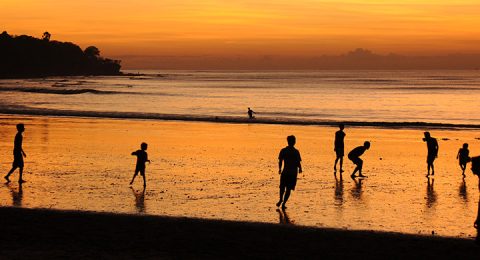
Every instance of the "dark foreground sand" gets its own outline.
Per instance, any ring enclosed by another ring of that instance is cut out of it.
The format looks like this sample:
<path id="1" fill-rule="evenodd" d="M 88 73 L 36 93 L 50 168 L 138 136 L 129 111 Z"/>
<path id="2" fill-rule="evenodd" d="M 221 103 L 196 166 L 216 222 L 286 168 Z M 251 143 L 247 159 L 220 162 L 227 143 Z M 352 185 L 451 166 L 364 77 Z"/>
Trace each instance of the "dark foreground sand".
<path id="1" fill-rule="evenodd" d="M 301 227 L 290 225 L 249 223 L 168 217 L 122 215 L 12 208 L 0 208 L 1 223 L 0 242 L 0 259 L 19 258 L 164 258 L 313 258 L 404 258 L 437 258 L 480 259 L 480 248 L 474 240 L 406 235 L 390 233 L 366 232 Z"/>

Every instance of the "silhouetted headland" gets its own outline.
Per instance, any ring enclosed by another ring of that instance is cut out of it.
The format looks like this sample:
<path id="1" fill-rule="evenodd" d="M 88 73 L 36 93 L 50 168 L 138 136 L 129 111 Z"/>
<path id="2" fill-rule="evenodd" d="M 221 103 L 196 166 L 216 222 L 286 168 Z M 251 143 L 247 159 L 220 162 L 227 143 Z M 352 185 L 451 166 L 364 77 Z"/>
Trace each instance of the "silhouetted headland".
<path id="1" fill-rule="evenodd" d="M 0 64 L 0 78 L 28 78 L 52 76 L 121 75 L 120 68 L 121 68 L 120 61 L 106 58 L 100 56 L 100 50 L 94 46 L 90 46 L 83 50 L 76 44 L 69 42 L 50 41 L 51 34 L 46 31 L 41 39 L 26 35 L 15 36 L 9 35 L 5 30 L 0 36 L 0 56 L 3 60 Z"/>
<path id="2" fill-rule="evenodd" d="M 442 259 L 446 258 L 467 259 L 476 259 L 480 253 L 480 247 L 471 239 L 450 238 L 431 236 L 423 236 L 364 231 L 350 231 L 334 229 L 324 229 L 289 225 L 269 224 L 170 217 L 123 215 L 117 214 L 55 211 L 38 209 L 0 208 L 2 219 L 2 227 L 0 248 L 2 258 L 116 258 L 129 259 L 156 258 L 234 259 L 257 258 L 279 259 L 292 258 L 299 259 L 303 258 L 314 259 L 326 258 L 345 259 Z M 278 214 L 272 211 L 272 217 Z"/>

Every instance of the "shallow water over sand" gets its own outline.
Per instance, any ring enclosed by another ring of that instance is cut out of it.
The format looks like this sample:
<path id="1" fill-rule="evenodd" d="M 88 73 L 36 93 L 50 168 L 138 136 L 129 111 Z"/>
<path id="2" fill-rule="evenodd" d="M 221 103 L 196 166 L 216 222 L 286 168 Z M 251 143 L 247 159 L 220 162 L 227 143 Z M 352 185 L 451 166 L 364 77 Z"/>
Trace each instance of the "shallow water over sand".
<path id="1" fill-rule="evenodd" d="M 73 116 L 93 116 L 119 118 L 127 117 L 136 119 L 183 118 L 194 120 L 206 117 L 233 118 L 238 120 L 246 116 L 247 107 L 251 107 L 262 120 L 271 120 L 305 122 L 346 121 L 369 122 L 417 122 L 479 125 L 480 117 L 477 104 L 480 97 L 480 70 L 470 70 L 446 71 L 441 70 L 422 70 L 418 71 L 155 71 L 140 71 L 146 75 L 134 77 L 129 76 L 109 77 L 54 77 L 34 79 L 10 80 L 0 80 L 0 113 L 28 115 Z"/>
<path id="2" fill-rule="evenodd" d="M 398 129 L 346 128 L 346 151 L 350 150 L 368 140 L 372 142 L 372 148 L 364 154 L 364 173 L 369 177 L 357 183 L 348 177 L 354 166 L 347 159 L 344 164 L 346 172 L 342 181 L 333 175 L 333 135 L 337 128 L 329 127 L 246 124 L 224 124 L 169 121 L 116 120 L 9 116 L 0 116 L 0 171 L 6 173 L 9 169 L 12 159 L 11 153 L 16 123 L 25 122 L 24 149 L 27 154 L 25 176 L 27 182 L 20 191 L 16 182 L 17 174 L 12 175 L 12 184 L 0 186 L 0 205 L 116 212 L 269 222 L 289 221 L 293 224 L 352 229 L 393 231 L 417 234 L 435 234 L 449 236 L 468 237 L 477 235 L 472 223 L 477 215 L 479 194 L 477 178 L 468 169 L 464 183 L 455 155 L 463 143 L 469 143 L 471 156 L 480 155 L 480 132 L 472 130 L 431 130 L 432 135 L 439 140 L 440 149 L 434 182 L 427 183 L 425 158 L 427 146 L 421 141 L 423 129 L 414 130 Z M 278 181 L 277 158 L 279 150 L 286 145 L 285 137 L 291 134 L 297 135 L 297 147 L 302 154 L 304 171 L 288 204 L 286 215 L 276 210 L 275 203 L 278 198 Z M 143 140 L 149 144 L 148 152 L 152 163 L 147 166 L 148 187 L 143 195 L 140 178 L 130 189 L 128 183 L 133 173 L 135 158 L 129 154 L 138 149 Z"/>

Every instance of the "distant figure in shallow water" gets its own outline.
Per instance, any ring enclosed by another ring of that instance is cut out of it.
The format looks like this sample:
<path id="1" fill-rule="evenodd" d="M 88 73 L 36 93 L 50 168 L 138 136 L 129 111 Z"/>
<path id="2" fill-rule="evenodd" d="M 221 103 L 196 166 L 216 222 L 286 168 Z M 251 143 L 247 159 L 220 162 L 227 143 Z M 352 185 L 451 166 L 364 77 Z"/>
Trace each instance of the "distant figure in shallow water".
<path id="1" fill-rule="evenodd" d="M 249 119 L 253 119 L 256 117 L 253 115 L 257 113 L 255 112 L 249 107 L 248 109 L 248 113 L 247 111 L 249 118 Z"/>
<path id="2" fill-rule="evenodd" d="M 297 174 L 302 173 L 301 160 L 300 152 L 294 147 L 296 140 L 295 136 L 292 135 L 287 137 L 288 146 L 282 149 L 279 154 L 279 164 L 280 184 L 280 198 L 277 204 L 276 204 L 278 208 L 282 204 L 282 209 L 286 209 L 286 202 L 288 201 L 291 191 L 295 189 L 296 184 L 297 180 Z M 282 169 L 282 163 L 284 163 L 283 170 Z"/>
<path id="3" fill-rule="evenodd" d="M 437 140 L 431 136 L 429 132 L 424 132 L 424 136 L 423 141 L 427 143 L 427 147 L 428 151 L 427 156 L 427 178 L 430 174 L 430 168 L 432 171 L 431 175 L 434 175 L 434 163 L 433 165 L 434 159 L 438 157 L 438 152 L 439 148 Z"/>
<path id="4" fill-rule="evenodd" d="M 464 143 L 462 148 L 460 148 L 457 154 L 457 157 L 456 157 L 459 161 L 460 168 L 462 169 L 462 176 L 465 177 L 465 172 L 466 166 L 470 159 L 469 156 L 468 144 L 466 143 Z"/>
<path id="5" fill-rule="evenodd" d="M 351 175 L 352 178 L 356 178 L 355 174 L 358 170 L 359 173 L 359 177 L 367 177 L 364 175 L 362 175 L 363 161 L 360 157 L 364 152 L 370 148 L 370 142 L 366 141 L 365 141 L 363 146 L 359 146 L 355 148 L 351 151 L 349 152 L 348 157 L 356 166 L 356 167 Z"/>
<path id="6" fill-rule="evenodd" d="M 136 156 L 137 156 L 137 160 L 136 165 L 135 172 L 132 179 L 130 183 L 130 185 L 132 185 L 136 176 L 137 176 L 139 172 L 142 177 L 143 177 L 144 187 L 146 187 L 146 178 L 145 174 L 146 162 L 150 162 L 150 160 L 148 160 L 148 155 L 146 151 L 148 147 L 148 143 L 142 143 L 141 145 L 141 149 L 131 153 Z"/>
<path id="7" fill-rule="evenodd" d="M 27 156 L 26 155 L 22 148 L 23 138 L 22 133 L 23 133 L 25 129 L 24 124 L 18 124 L 16 125 L 17 131 L 17 133 L 14 140 L 14 151 L 13 149 L 14 160 L 12 164 L 12 168 L 4 178 L 5 178 L 8 184 L 10 181 L 9 177 L 18 167 L 19 169 L 19 179 L 18 181 L 21 185 L 21 183 L 25 182 L 22 177 L 23 174 L 24 162 L 23 158 Z"/>
<path id="8" fill-rule="evenodd" d="M 334 150 L 336 153 L 336 157 L 334 167 L 335 174 L 336 170 L 337 162 L 340 161 L 340 173 L 343 173 L 343 167 L 344 147 L 344 139 L 346 135 L 343 130 L 344 130 L 344 124 L 340 124 L 339 126 L 340 130 L 339 130 L 335 133 Z"/>

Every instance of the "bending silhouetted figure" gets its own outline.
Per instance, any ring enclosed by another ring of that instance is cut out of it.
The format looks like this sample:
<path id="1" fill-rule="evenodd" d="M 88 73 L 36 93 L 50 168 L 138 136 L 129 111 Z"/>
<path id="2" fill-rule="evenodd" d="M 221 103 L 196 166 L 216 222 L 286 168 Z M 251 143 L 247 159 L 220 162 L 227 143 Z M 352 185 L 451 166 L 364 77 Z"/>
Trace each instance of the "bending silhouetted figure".
<path id="1" fill-rule="evenodd" d="M 297 178 L 298 173 L 302 173 L 301 160 L 300 152 L 294 147 L 296 140 L 295 136 L 292 135 L 287 137 L 288 146 L 282 149 L 279 154 L 279 164 L 280 184 L 280 198 L 277 204 L 276 204 L 278 208 L 282 204 L 282 209 L 286 209 L 286 202 L 288 201 L 291 191 L 295 189 Z M 283 164 L 283 171 L 282 168 L 282 162 Z"/>
<path id="2" fill-rule="evenodd" d="M 248 113 L 247 111 L 249 118 L 249 119 L 253 119 L 256 117 L 253 115 L 257 113 L 252 110 L 250 109 L 252 108 L 248 107 Z"/>
<path id="3" fill-rule="evenodd" d="M 130 183 L 130 185 L 132 185 L 136 176 L 140 173 L 141 176 L 143 177 L 144 187 L 146 187 L 146 178 L 145 174 L 146 162 L 150 162 L 150 160 L 148 160 L 148 155 L 146 151 L 148 147 L 148 143 L 142 143 L 141 145 L 141 149 L 131 153 L 136 156 L 137 156 L 137 160 L 136 165 L 135 172 Z"/>
<path id="4" fill-rule="evenodd" d="M 359 173 L 358 177 L 366 177 L 366 176 L 362 174 L 363 162 L 363 160 L 359 157 L 364 154 L 364 152 L 370 148 L 370 142 L 366 141 L 365 141 L 363 146 L 359 146 L 355 148 L 351 151 L 349 152 L 348 157 L 356 166 L 356 167 L 351 175 L 352 179 L 353 178 L 357 177 L 355 175 L 358 170 Z"/>
<path id="5" fill-rule="evenodd" d="M 434 159 L 438 157 L 438 153 L 439 147 L 436 138 L 431 137 L 430 133 L 428 132 L 424 132 L 424 136 L 423 141 L 426 142 L 427 146 L 428 153 L 427 154 L 427 178 L 430 174 L 430 168 L 432 172 L 431 175 L 434 175 Z"/>
<path id="6" fill-rule="evenodd" d="M 20 184 L 26 181 L 22 179 L 24 164 L 24 162 L 23 158 L 27 156 L 26 155 L 22 148 L 23 138 L 22 134 L 25 130 L 24 124 L 18 124 L 16 125 L 17 131 L 17 133 L 14 140 L 14 151 L 13 149 L 14 160 L 12 164 L 12 168 L 4 178 L 5 178 L 8 184 L 10 181 L 9 176 L 18 168 L 19 170 L 19 177 L 18 181 Z"/>
<path id="7" fill-rule="evenodd" d="M 336 153 L 336 157 L 334 167 L 334 171 L 336 174 L 336 170 L 337 162 L 340 161 L 340 173 L 343 173 L 343 167 L 344 147 L 344 139 L 346 135 L 343 130 L 344 130 L 344 124 L 340 124 L 339 126 L 340 130 L 339 130 L 335 133 L 334 150 Z"/>
<path id="8" fill-rule="evenodd" d="M 470 159 L 469 156 L 468 143 L 464 143 L 462 148 L 459 149 L 456 159 L 460 160 L 459 161 L 459 164 L 462 171 L 462 176 L 465 177 L 465 172 L 466 166 Z"/>

